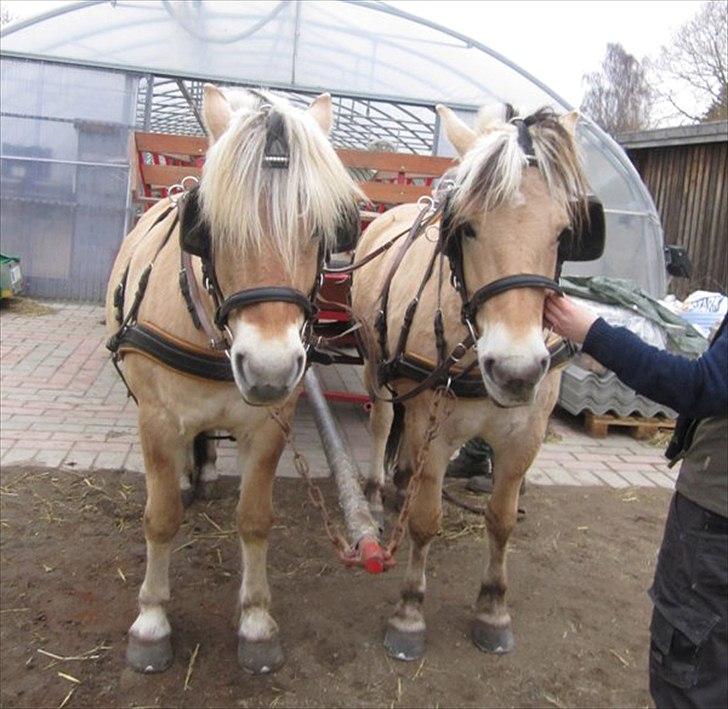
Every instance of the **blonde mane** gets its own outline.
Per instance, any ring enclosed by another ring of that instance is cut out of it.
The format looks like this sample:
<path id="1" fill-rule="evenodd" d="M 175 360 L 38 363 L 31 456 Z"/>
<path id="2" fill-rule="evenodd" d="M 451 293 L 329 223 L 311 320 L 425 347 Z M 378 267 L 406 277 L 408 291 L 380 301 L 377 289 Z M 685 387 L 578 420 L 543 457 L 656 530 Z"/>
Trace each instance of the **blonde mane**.
<path id="1" fill-rule="evenodd" d="M 227 131 L 209 148 L 200 185 L 202 212 L 210 227 L 214 248 L 231 247 L 242 256 L 252 251 L 259 253 L 272 250 L 280 256 L 284 265 L 291 270 L 297 261 L 301 246 L 316 235 L 323 237 L 327 249 L 334 247 L 337 226 L 345 213 L 356 208 L 356 201 L 363 197 L 343 166 L 326 136 L 312 116 L 271 93 L 260 91 L 257 96 L 247 92 L 226 92 L 234 113 Z M 288 168 L 264 167 L 263 160 L 266 143 L 268 117 L 272 111 L 282 117 L 290 156 Z"/>
<path id="2" fill-rule="evenodd" d="M 472 148 L 466 153 L 456 171 L 456 184 L 454 196 L 455 220 L 467 221 L 468 215 L 491 211 L 501 205 L 513 201 L 519 195 L 524 169 L 528 167 L 528 159 L 518 141 L 518 131 L 515 125 L 504 118 L 489 120 L 484 127 L 486 132 L 478 138 Z M 587 185 L 574 140 L 551 109 L 541 109 L 525 119 L 532 140 L 535 157 L 550 194 L 576 223 L 585 218 Z M 512 109 L 506 106 L 506 113 Z"/>

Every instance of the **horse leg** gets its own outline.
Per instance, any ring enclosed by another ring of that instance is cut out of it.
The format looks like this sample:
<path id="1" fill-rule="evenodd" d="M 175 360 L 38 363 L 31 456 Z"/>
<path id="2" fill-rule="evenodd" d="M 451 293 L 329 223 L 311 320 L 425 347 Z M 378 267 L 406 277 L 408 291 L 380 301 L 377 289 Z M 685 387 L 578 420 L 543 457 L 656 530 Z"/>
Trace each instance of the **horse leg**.
<path id="1" fill-rule="evenodd" d="M 393 412 L 392 407 L 389 403 L 377 399 L 373 402 L 370 414 L 370 423 L 372 439 L 372 449 L 371 462 L 364 488 L 364 493 L 368 502 L 373 517 L 381 530 L 384 525 L 383 494 L 385 479 L 385 450 L 393 419 Z"/>
<path id="2" fill-rule="evenodd" d="M 505 596 L 507 587 L 506 560 L 507 542 L 516 523 L 520 487 L 525 474 L 537 452 L 541 439 L 538 435 L 533 441 L 523 440 L 515 447 L 512 440 L 504 440 L 500 445 L 494 446 L 494 488 L 486 509 L 486 524 L 489 541 L 489 557 L 484 572 L 476 605 L 476 616 L 471 627 L 471 637 L 476 646 L 483 651 L 501 654 L 511 651 L 515 645 L 510 616 Z"/>
<path id="3" fill-rule="evenodd" d="M 181 523 L 183 511 L 178 478 L 185 465 L 186 447 L 181 444 L 172 424 L 159 415 L 147 415 L 140 410 L 139 423 L 140 437 L 145 461 L 147 496 L 144 520 L 147 553 L 145 577 L 139 592 L 139 614 L 129 630 L 126 657 L 132 668 L 141 672 L 160 672 L 168 668 L 172 661 L 171 631 L 164 606 L 170 599 L 169 570 L 172 541 Z"/>
<path id="4" fill-rule="evenodd" d="M 283 663 L 283 655 L 279 637 L 278 626 L 269 611 L 271 599 L 266 570 L 269 531 L 273 520 L 272 494 L 275 471 L 285 444 L 283 435 L 274 420 L 267 419 L 246 443 L 242 436 L 238 436 L 239 459 L 244 467 L 238 509 L 238 525 L 241 544 L 243 572 L 239 596 L 240 614 L 238 629 L 238 661 L 244 669 L 254 674 L 274 672 Z M 288 413 L 292 415 L 292 406 Z"/>
<path id="5" fill-rule="evenodd" d="M 447 448 L 436 439 L 431 445 L 425 461 L 417 494 L 411 503 L 409 522 L 410 548 L 408 563 L 400 599 L 394 613 L 389 619 L 384 642 L 387 653 L 395 659 L 412 661 L 422 656 L 425 650 L 426 630 L 423 609 L 426 586 L 425 568 L 428 551 L 432 539 L 439 531 L 441 519 L 441 485 L 448 459 Z M 415 461 L 424 436 L 424 424 L 413 430 L 412 417 L 407 416 L 406 433 L 410 460 Z"/>
<path id="6" fill-rule="evenodd" d="M 194 441 L 196 463 L 199 473 L 196 489 L 196 496 L 201 499 L 206 500 L 212 500 L 219 498 L 218 480 L 219 474 L 216 468 L 217 452 L 216 443 L 215 439 L 207 437 L 215 434 L 214 430 L 198 434 Z"/>

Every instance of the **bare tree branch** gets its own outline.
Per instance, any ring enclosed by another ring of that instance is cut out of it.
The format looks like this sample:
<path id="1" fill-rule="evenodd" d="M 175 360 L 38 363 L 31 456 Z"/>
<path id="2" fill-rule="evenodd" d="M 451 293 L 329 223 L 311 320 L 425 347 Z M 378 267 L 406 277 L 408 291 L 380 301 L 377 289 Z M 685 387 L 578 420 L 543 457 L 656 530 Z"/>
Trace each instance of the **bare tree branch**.
<path id="1" fill-rule="evenodd" d="M 701 4 L 695 15 L 676 31 L 670 43 L 662 48 L 659 58 L 654 66 L 657 74 L 658 94 L 665 99 L 684 116 L 693 120 L 717 120 L 728 117 L 728 106 L 725 89 L 728 85 L 728 72 L 726 62 L 728 51 L 728 2 L 724 0 L 711 0 Z M 692 110 L 685 110 L 684 105 L 687 100 L 693 104 Z"/>
<path id="2" fill-rule="evenodd" d="M 645 128 L 649 126 L 653 99 L 652 91 L 647 83 L 645 69 L 637 59 L 626 52 L 621 45 L 609 43 L 607 49 L 601 71 L 585 75 L 583 80 L 588 86 L 580 108 L 606 131 L 613 134 Z"/>

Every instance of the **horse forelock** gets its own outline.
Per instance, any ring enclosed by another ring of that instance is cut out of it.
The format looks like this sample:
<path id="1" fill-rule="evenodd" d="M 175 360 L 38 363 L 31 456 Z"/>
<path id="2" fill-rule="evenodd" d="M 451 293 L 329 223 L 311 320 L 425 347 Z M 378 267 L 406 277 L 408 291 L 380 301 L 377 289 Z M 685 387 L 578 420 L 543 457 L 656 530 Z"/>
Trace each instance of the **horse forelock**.
<path id="1" fill-rule="evenodd" d="M 504 119 L 491 123 L 486 133 L 480 136 L 458 166 L 454 199 L 454 221 L 467 221 L 473 214 L 489 212 L 503 204 L 516 203 L 521 194 L 521 185 L 528 160 L 518 140 L 518 129 L 509 120 L 516 114 L 509 105 L 504 112 Z M 569 216 L 572 221 L 577 223 L 585 217 L 587 186 L 575 141 L 551 109 L 543 108 L 523 119 L 529 130 L 537 163 L 550 195 Z"/>
<path id="2" fill-rule="evenodd" d="M 232 93 L 230 101 L 235 111 L 228 129 L 209 149 L 201 181 L 200 190 L 203 215 L 209 224 L 215 251 L 230 248 L 242 256 L 246 253 L 276 253 L 289 270 L 296 264 L 301 248 L 315 235 L 321 235 L 327 247 L 333 247 L 339 221 L 361 195 L 324 134 L 312 117 L 275 95 L 261 92 L 265 99 L 250 100 L 251 93 L 238 98 Z M 263 160 L 268 132 L 272 113 L 282 122 L 289 154 L 288 166 L 284 169 L 266 166 Z"/>

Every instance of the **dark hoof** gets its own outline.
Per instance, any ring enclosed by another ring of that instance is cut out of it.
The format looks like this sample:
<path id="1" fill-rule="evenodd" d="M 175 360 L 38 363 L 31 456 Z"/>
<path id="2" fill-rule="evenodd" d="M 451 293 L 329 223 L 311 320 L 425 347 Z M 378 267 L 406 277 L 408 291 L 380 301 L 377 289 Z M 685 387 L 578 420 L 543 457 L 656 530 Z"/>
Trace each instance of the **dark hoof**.
<path id="1" fill-rule="evenodd" d="M 248 640 L 238 635 L 238 662 L 246 671 L 255 674 L 266 674 L 274 672 L 282 666 L 284 659 L 279 637 L 275 636 L 268 640 L 262 640 L 256 641 Z"/>
<path id="2" fill-rule="evenodd" d="M 504 654 L 513 650 L 515 646 L 514 637 L 510 623 L 504 626 L 497 626 L 489 624 L 477 619 L 472 622 L 471 631 L 471 636 L 474 643 L 481 651 L 499 654 Z"/>
<path id="3" fill-rule="evenodd" d="M 131 668 L 138 672 L 145 673 L 156 673 L 165 671 L 172 663 L 173 655 L 170 635 L 156 641 L 143 641 L 129 633 L 126 654 L 127 662 Z"/>
<path id="4" fill-rule="evenodd" d="M 182 503 L 184 508 L 188 508 L 193 502 L 195 498 L 195 491 L 193 487 L 188 487 L 190 488 L 181 489 L 181 495 Z"/>
<path id="5" fill-rule="evenodd" d="M 222 495 L 222 491 L 217 479 L 205 481 L 202 480 L 198 481 L 195 494 L 198 499 L 207 501 L 221 499 Z"/>
<path id="6" fill-rule="evenodd" d="M 402 631 L 388 624 L 385 636 L 384 645 L 388 655 L 394 659 L 405 661 L 413 661 L 418 659 L 424 655 L 426 643 L 426 634 L 425 630 L 410 632 Z"/>

